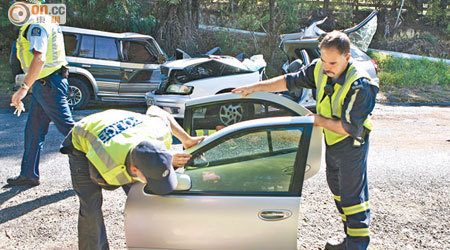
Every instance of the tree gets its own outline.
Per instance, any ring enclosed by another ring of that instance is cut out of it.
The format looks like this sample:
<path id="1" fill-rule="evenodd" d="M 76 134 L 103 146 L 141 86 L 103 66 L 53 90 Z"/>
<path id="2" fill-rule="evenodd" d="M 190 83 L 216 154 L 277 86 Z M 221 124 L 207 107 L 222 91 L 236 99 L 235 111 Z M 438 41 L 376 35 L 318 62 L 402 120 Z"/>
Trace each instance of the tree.
<path id="1" fill-rule="evenodd" d="M 163 0 L 158 2 L 156 9 L 156 15 L 158 22 L 156 26 L 156 33 L 159 40 L 163 47 L 169 54 L 173 54 L 176 48 L 180 47 L 187 52 L 193 54 L 199 53 L 199 48 L 195 45 L 198 40 L 199 4 L 198 0 Z"/>

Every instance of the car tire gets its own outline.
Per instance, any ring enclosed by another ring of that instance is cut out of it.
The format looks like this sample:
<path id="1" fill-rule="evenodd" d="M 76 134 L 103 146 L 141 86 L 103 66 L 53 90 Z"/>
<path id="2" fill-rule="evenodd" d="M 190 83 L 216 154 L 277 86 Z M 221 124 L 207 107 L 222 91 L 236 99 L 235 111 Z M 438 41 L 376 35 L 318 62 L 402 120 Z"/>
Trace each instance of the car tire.
<path id="1" fill-rule="evenodd" d="M 254 114 L 254 108 L 252 104 L 238 103 L 226 104 L 220 105 L 207 108 L 205 115 L 208 117 L 215 117 L 215 124 L 223 125 L 224 126 L 228 126 L 240 121 L 247 120 L 250 114 Z M 233 89 L 223 89 L 215 94 L 229 93 Z"/>
<path id="2" fill-rule="evenodd" d="M 77 78 L 70 78 L 68 79 L 69 85 L 69 89 L 68 98 L 69 106 L 74 109 L 84 109 L 87 105 L 90 99 L 90 93 L 89 89 L 85 83 L 85 82 Z"/>
<path id="3" fill-rule="evenodd" d="M 228 104 L 220 105 L 218 111 L 219 120 L 220 124 L 225 125 L 223 126 L 228 126 L 233 124 L 239 122 L 249 119 L 249 116 L 254 113 L 254 108 L 252 104 L 240 103 L 230 103 Z"/>

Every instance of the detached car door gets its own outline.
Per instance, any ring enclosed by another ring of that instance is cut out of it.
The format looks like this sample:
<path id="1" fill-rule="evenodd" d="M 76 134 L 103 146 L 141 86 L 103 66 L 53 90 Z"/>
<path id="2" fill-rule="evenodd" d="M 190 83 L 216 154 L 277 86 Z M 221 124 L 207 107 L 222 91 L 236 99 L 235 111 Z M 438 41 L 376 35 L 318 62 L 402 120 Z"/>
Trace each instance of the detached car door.
<path id="1" fill-rule="evenodd" d="M 150 40 L 131 40 L 120 40 L 120 46 L 122 51 L 121 74 L 121 80 L 119 92 L 121 96 L 138 97 L 144 97 L 145 93 L 157 88 L 161 81 L 160 64 L 158 63 L 158 59 L 161 53 L 156 45 Z"/>
<path id="2" fill-rule="evenodd" d="M 187 104 L 185 120 L 193 119 L 188 130 L 193 134 L 199 124 L 208 124 L 200 118 L 205 114 L 223 106 L 233 109 L 240 109 L 238 104 L 245 104 L 240 108 L 248 107 L 247 118 L 252 114 L 262 116 L 278 112 L 297 116 L 267 118 L 235 123 L 219 129 L 200 144 L 187 150 L 193 157 L 185 167 L 176 171 L 189 177 L 191 186 L 164 196 L 153 195 L 143 184 L 135 184 L 129 192 L 125 210 L 125 230 L 128 249 L 296 249 L 299 206 L 302 192 L 303 180 L 317 173 L 320 167 L 321 153 L 321 131 L 313 126 L 313 117 L 299 117 L 308 112 L 295 103 L 277 95 L 257 93 L 243 99 L 234 94 L 202 98 L 202 101 Z M 213 124 L 205 125 L 212 128 L 221 116 L 216 114 L 217 120 L 207 117 Z M 281 100 L 282 104 L 274 103 Z"/>

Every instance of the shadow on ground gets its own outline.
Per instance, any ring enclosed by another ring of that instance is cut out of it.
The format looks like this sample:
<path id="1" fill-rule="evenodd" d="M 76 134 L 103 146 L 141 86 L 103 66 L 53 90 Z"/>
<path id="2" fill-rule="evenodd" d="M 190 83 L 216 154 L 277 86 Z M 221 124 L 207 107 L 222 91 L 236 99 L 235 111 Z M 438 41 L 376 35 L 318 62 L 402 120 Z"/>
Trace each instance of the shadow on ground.
<path id="1" fill-rule="evenodd" d="M 67 198 L 75 195 L 75 191 L 71 189 L 72 190 L 67 190 L 56 193 L 38 198 L 34 200 L 25 202 L 14 206 L 5 208 L 0 210 L 0 224 L 13 220 L 34 210 L 47 205 L 63 200 Z M 13 187 L 7 191 L 0 194 L 0 205 L 6 201 L 12 198 L 18 194 L 31 188 L 30 186 L 26 187 Z M 3 187 L 4 189 L 9 187 Z"/>

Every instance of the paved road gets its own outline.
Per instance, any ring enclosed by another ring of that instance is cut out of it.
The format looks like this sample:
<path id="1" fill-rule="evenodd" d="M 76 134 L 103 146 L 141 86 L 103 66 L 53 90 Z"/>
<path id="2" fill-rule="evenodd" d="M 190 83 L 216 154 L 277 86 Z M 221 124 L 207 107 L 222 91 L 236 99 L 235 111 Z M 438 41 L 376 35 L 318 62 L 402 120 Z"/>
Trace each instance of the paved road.
<path id="1" fill-rule="evenodd" d="M 373 214 L 373 232 L 372 245 L 378 249 L 419 249 L 423 248 L 440 249 L 450 247 L 449 211 L 450 203 L 450 128 L 450 108 L 390 106 L 378 104 L 374 113 L 375 130 L 372 135 L 369 163 L 369 176 Z M 67 157 L 58 152 L 59 144 L 63 138 L 57 131 L 51 124 L 41 159 L 41 185 L 30 189 L 24 188 L 0 188 L 0 249 L 76 249 L 76 224 L 78 201 L 71 187 L 70 177 Z M 298 234 L 299 249 L 319 249 L 328 237 L 336 236 L 341 227 L 325 182 L 324 169 L 319 174 L 305 183 Z M 23 132 L 27 114 L 18 117 L 12 116 L 12 109 L 0 109 L 0 120 L 2 127 L 0 134 L 0 186 L 6 185 L 6 179 L 19 173 L 21 157 L 23 152 Z M 103 207 L 111 249 L 125 249 L 125 235 L 123 231 L 123 209 L 126 197 L 121 190 L 104 192 L 105 200 Z M 100 110 L 74 111 L 76 120 Z M 133 108 L 134 111 L 144 112 L 144 107 Z"/>
<path id="2" fill-rule="evenodd" d="M 23 152 L 24 129 L 28 113 L 24 113 L 19 118 L 12 114 L 13 108 L 2 108 L 0 112 L 0 121 L 2 128 L 0 132 L 0 178 L 0 204 L 0 249 L 77 249 L 76 233 L 78 201 L 72 188 L 71 184 L 68 160 L 67 156 L 60 154 L 58 150 L 63 137 L 57 130 L 55 126 L 51 123 L 41 157 L 40 171 L 41 179 L 41 185 L 33 188 L 5 188 L 7 178 L 16 175 L 20 172 L 20 165 Z M 112 249 L 125 249 L 123 226 L 122 213 L 126 197 L 121 191 L 104 192 L 105 200 L 103 207 Z M 86 116 L 109 108 L 103 104 L 98 106 L 102 109 L 94 109 L 92 104 L 88 110 L 74 111 L 74 119 L 77 121 Z M 139 105 L 120 105 L 119 108 L 138 112 L 145 113 L 145 106 Z"/>

